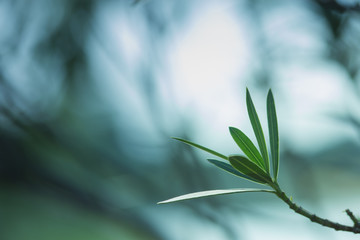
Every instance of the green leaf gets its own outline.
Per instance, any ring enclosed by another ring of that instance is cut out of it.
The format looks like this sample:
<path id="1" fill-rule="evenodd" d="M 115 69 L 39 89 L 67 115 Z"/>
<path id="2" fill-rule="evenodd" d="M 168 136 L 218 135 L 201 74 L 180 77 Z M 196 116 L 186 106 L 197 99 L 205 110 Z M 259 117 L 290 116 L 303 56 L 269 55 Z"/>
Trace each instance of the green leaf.
<path id="1" fill-rule="evenodd" d="M 248 88 L 246 91 L 246 99 L 248 112 L 251 123 L 258 143 L 260 150 L 262 156 L 265 164 L 265 169 L 267 173 L 270 173 L 269 168 L 269 162 L 268 153 L 264 136 L 262 128 L 252 100 Z"/>
<path id="2" fill-rule="evenodd" d="M 183 142 L 189 145 L 193 146 L 209 153 L 224 159 L 227 160 L 229 159 L 226 156 L 219 153 L 215 151 L 208 148 L 204 147 L 200 145 L 187 140 L 175 137 L 173 137 L 173 139 Z"/>
<path id="3" fill-rule="evenodd" d="M 276 113 L 275 104 L 273 96 L 271 89 L 270 89 L 268 93 L 267 100 L 267 114 L 268 118 L 269 134 L 270 144 L 271 156 L 273 171 L 273 175 L 275 180 L 277 180 L 279 167 L 279 139 L 278 126 Z"/>
<path id="4" fill-rule="evenodd" d="M 258 150 L 252 142 L 242 131 L 238 129 L 233 127 L 229 127 L 229 129 L 230 133 L 234 140 L 247 157 L 263 169 L 265 170 L 265 169 L 264 161 L 260 154 Z"/>
<path id="5" fill-rule="evenodd" d="M 264 192 L 275 193 L 274 191 L 265 189 L 252 189 L 243 188 L 239 189 L 232 189 L 218 190 L 214 190 L 204 191 L 187 194 L 173 198 L 164 201 L 158 202 L 158 204 L 162 204 L 180 201 L 197 198 L 219 195 L 232 194 L 236 193 L 255 192 Z"/>
<path id="6" fill-rule="evenodd" d="M 257 180 L 258 181 L 264 183 L 272 183 L 272 180 L 269 174 L 267 173 L 257 165 L 250 160 L 243 156 L 238 155 L 234 155 L 229 157 L 230 164 L 237 170 L 247 176 Z"/>
<path id="7" fill-rule="evenodd" d="M 244 179 L 252 181 L 257 183 L 264 184 L 264 182 L 259 181 L 253 178 L 243 174 L 235 169 L 229 164 L 224 162 L 212 159 L 208 159 L 209 162 L 222 169 L 238 177 L 244 178 Z"/>

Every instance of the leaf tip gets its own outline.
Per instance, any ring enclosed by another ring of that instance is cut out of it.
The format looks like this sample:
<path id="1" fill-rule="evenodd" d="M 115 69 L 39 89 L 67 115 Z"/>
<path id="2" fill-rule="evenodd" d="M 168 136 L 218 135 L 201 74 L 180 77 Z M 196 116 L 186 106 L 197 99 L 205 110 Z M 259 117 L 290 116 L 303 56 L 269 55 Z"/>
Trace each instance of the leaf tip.
<path id="1" fill-rule="evenodd" d="M 253 105 L 251 96 L 250 92 L 248 88 L 246 88 L 246 102 L 249 108 L 249 104 L 252 105 Z"/>

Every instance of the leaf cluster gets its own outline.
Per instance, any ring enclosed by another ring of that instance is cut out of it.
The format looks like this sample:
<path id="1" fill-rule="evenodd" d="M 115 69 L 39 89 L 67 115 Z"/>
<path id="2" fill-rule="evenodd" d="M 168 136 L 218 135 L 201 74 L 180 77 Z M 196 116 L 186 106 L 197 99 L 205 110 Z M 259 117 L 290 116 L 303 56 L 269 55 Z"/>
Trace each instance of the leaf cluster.
<path id="1" fill-rule="evenodd" d="M 273 187 L 277 186 L 277 182 L 279 165 L 279 139 L 278 126 L 274 98 L 271 89 L 269 91 L 267 97 L 267 116 L 269 133 L 270 151 L 269 153 L 268 151 L 262 127 L 253 102 L 248 88 L 246 91 L 246 101 L 248 114 L 259 148 L 257 148 L 247 135 L 240 130 L 234 127 L 229 127 L 230 134 L 235 142 L 242 151 L 244 155 L 234 155 L 226 156 L 216 151 L 184 139 L 178 138 L 173 139 L 180 141 L 207 152 L 223 160 L 211 159 L 207 159 L 211 164 L 236 176 L 256 183 Z M 233 193 L 250 192 L 273 192 L 275 191 L 264 189 L 230 189 L 226 190 L 215 190 L 193 193 L 184 195 L 164 201 L 158 203 L 166 203 L 195 198 Z M 272 171 L 270 171 L 270 160 L 271 158 L 271 163 Z"/>

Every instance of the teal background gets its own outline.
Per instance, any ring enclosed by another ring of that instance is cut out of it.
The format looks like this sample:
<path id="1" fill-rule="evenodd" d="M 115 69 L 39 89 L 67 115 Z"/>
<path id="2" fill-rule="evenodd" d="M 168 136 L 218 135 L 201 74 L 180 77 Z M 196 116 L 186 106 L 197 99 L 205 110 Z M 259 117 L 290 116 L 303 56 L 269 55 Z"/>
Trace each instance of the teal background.
<path id="1" fill-rule="evenodd" d="M 295 202 L 320 216 L 346 224 L 353 224 L 343 210 L 349 208 L 359 217 L 360 152 L 359 148 L 360 118 L 359 102 L 360 22 L 358 1 L 323 1 L 319 0 L 287 1 L 244 0 L 240 1 L 188 1 L 143 0 L 139 1 L 91 0 L 63 0 L 45 1 L 1 0 L 0 8 L 0 240 L 66 239 L 70 240 L 155 239 L 183 240 L 264 239 L 356 239 L 355 235 L 321 227 L 294 213 L 281 201 L 267 193 L 251 193 L 192 200 L 166 205 L 156 205 L 159 201 L 195 191 L 258 186 L 217 169 L 206 161 L 210 155 L 171 139 L 172 136 L 188 139 L 227 155 L 242 153 L 231 138 L 228 127 L 237 127 L 255 140 L 247 114 L 245 99 L 248 86 L 266 135 L 266 95 L 269 88 L 273 90 L 279 119 L 281 161 L 278 183 Z"/>

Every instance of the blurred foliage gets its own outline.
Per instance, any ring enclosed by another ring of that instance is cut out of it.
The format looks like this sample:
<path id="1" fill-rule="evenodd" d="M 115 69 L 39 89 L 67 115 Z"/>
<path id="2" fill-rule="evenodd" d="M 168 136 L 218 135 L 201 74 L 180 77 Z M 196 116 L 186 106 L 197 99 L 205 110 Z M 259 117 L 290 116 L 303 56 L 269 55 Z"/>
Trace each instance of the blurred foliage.
<path id="1" fill-rule="evenodd" d="M 164 53 L 171 50 L 172 36 L 189 24 L 189 15 L 200 10 L 205 1 L 158 1 L 38 0 L 30 2 L 22 0 L 1 0 L 0 5 L 0 135 L 1 150 L 0 171 L 0 240 L 34 239 L 172 239 L 174 233 L 162 226 L 169 214 L 155 206 L 155 202 L 177 194 L 231 184 L 232 180 L 211 169 L 204 169 L 193 150 L 171 141 L 168 136 L 174 135 L 191 140 L 192 132 L 187 126 L 186 116 L 180 116 L 177 111 L 170 80 L 163 80 L 168 78 L 167 61 Z M 358 5 L 346 6 L 334 1 L 304 1 L 302 6 L 324 23 L 331 34 L 327 36 L 327 56 L 322 56 L 326 61 L 334 62 L 344 70 L 358 93 L 360 55 L 357 40 L 360 36 Z M 259 60 L 258 67 L 249 70 L 258 89 L 276 88 L 276 63 L 287 56 L 277 54 L 264 31 L 265 16 L 269 8 L 281 8 L 284 1 L 271 2 L 258 0 L 244 2 L 239 9 L 239 17 L 244 10 L 254 26 L 254 41 L 262 42 L 256 54 Z M 237 213 L 253 211 L 245 206 L 238 206 L 235 201 L 223 206 L 222 200 L 217 198 L 181 205 L 191 211 L 192 216 L 220 228 L 228 239 L 241 239 L 232 226 L 227 224 L 223 213 L 235 208 Z M 107 11 L 118 11 L 115 15 L 120 18 L 109 21 L 118 26 L 120 36 L 126 25 L 136 29 L 136 41 L 140 42 L 139 56 L 133 60 L 127 53 L 129 46 L 114 39 L 104 30 L 102 22 L 106 20 Z M 308 155 L 294 152 L 291 146 L 285 146 L 282 158 L 290 158 L 283 167 L 295 171 L 291 178 L 295 187 L 302 178 L 310 181 L 312 165 Z M 359 172 L 357 143 L 331 146 L 323 151 L 347 152 L 342 162 L 328 158 L 326 154 L 315 157 L 329 165 Z M 335 116 L 340 122 L 352 125 L 359 132 L 359 121 L 355 113 L 350 112 L 345 116 Z M 110 90 L 118 91 L 119 100 L 111 98 Z M 161 91 L 170 93 L 164 96 Z"/>

